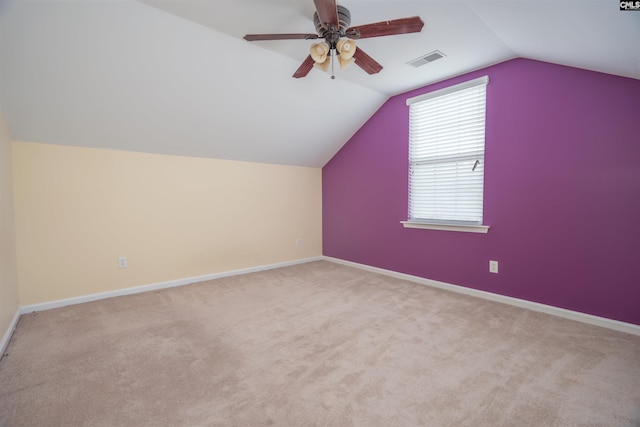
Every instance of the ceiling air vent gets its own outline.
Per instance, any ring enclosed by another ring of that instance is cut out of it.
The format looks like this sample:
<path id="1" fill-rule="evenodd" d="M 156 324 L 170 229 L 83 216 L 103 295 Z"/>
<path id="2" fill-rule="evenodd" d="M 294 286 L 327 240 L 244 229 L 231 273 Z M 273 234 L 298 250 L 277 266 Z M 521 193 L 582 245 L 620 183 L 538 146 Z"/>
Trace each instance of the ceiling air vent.
<path id="1" fill-rule="evenodd" d="M 431 52 L 416 59 L 412 60 L 406 63 L 416 68 L 421 66 L 439 59 L 445 56 L 442 52 L 436 50 Z"/>

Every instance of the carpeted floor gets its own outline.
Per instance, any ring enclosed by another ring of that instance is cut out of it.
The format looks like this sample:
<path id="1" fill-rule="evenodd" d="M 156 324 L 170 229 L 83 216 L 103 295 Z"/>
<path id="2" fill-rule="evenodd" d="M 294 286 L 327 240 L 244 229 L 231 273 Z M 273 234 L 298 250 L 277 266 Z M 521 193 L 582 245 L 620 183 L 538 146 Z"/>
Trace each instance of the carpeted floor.
<path id="1" fill-rule="evenodd" d="M 22 316 L 0 367 L 0 426 L 507 426 L 640 426 L 640 337 L 634 336 L 432 288 L 328 262 L 322 261 L 180 287 L 82 304 Z"/>

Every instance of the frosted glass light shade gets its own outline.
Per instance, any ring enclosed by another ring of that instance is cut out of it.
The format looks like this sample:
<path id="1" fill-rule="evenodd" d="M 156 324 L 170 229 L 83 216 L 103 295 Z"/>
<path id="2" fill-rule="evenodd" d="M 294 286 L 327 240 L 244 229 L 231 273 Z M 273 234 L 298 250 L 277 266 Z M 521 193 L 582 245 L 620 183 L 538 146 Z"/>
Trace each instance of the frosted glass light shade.
<path id="1" fill-rule="evenodd" d="M 329 45 L 325 41 L 320 43 L 316 43 L 312 44 L 310 50 L 310 54 L 315 63 L 323 63 L 326 61 L 328 53 L 329 53 L 330 49 Z"/>

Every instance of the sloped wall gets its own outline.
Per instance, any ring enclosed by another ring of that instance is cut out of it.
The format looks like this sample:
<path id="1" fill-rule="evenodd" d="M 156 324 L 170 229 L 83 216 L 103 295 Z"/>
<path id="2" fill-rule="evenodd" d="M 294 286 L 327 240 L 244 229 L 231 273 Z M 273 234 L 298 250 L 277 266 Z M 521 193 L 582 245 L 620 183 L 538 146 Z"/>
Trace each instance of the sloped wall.
<path id="1" fill-rule="evenodd" d="M 636 324 L 640 324 L 640 230 L 637 226 L 640 210 L 640 81 L 524 59 L 517 59 L 391 98 L 323 168 L 323 253 L 328 256 Z M 491 226 L 488 235 L 403 228 L 399 222 L 407 219 L 408 165 L 408 115 L 407 98 L 488 74 L 484 222 Z M 498 260 L 500 272 L 494 275 L 488 271 L 489 260 Z"/>

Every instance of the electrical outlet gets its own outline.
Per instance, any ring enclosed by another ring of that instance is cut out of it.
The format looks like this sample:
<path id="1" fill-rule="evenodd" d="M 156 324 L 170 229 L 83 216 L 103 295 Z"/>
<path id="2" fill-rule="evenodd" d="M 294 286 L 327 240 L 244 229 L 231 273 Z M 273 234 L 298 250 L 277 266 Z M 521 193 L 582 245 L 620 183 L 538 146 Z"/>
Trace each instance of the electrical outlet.
<path id="1" fill-rule="evenodd" d="M 490 260 L 489 265 L 489 271 L 492 273 L 498 273 L 498 261 Z"/>
<path id="2" fill-rule="evenodd" d="M 121 268 L 127 268 L 127 257 L 119 257 L 118 260 L 118 267 Z"/>
<path id="3" fill-rule="evenodd" d="M 297 239 L 296 242 L 296 246 L 302 246 L 302 239 Z"/>

